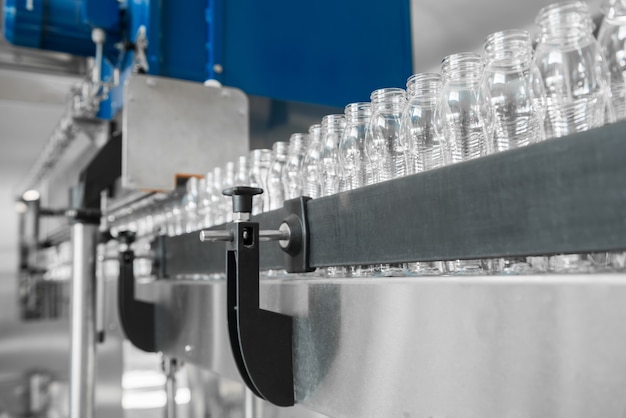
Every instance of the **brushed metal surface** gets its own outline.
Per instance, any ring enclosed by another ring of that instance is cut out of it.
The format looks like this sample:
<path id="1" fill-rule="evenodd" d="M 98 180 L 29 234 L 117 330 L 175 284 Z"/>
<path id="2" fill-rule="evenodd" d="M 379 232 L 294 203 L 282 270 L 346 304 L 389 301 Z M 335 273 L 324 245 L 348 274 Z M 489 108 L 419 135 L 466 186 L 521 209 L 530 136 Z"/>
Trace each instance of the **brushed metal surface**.
<path id="1" fill-rule="evenodd" d="M 626 349 L 626 328 L 622 325 L 626 314 L 626 275 L 563 276 L 467 277 L 345 279 L 310 279 L 295 278 L 263 280 L 261 287 L 261 307 L 295 315 L 294 346 L 295 387 L 298 404 L 332 417 L 568 417 L 622 417 L 626 409 Z M 139 297 L 158 301 L 168 323 L 159 326 L 164 351 L 185 352 L 184 347 L 194 347 L 188 360 L 231 377 L 233 373 L 224 321 L 214 323 L 224 312 L 225 287 L 221 281 L 162 281 L 137 285 Z"/>
<path id="2" fill-rule="evenodd" d="M 77 223 L 72 226 L 71 239 L 73 260 L 72 265 L 72 279 L 70 323 L 70 418 L 92 418 L 94 411 L 95 375 L 95 346 L 96 342 L 95 317 L 95 278 L 96 252 L 98 225 Z"/>
<path id="3" fill-rule="evenodd" d="M 122 166 L 122 187 L 135 190 L 173 190 L 176 176 L 192 174 L 202 175 L 216 166 L 221 166 L 227 161 L 235 161 L 237 157 L 249 152 L 248 101 L 244 93 L 237 89 L 225 87 L 208 87 L 203 84 L 152 76 L 134 75 L 127 81 L 125 88 L 123 119 L 124 132 Z"/>

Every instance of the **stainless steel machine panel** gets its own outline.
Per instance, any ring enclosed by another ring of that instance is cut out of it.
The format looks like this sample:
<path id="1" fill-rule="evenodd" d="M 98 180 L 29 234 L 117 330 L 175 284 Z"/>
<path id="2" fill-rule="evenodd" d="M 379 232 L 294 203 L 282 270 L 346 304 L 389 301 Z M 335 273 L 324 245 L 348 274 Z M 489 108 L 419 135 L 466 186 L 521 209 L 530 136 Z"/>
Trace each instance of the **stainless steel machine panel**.
<path id="1" fill-rule="evenodd" d="M 626 313 L 626 275 L 603 275 L 401 278 L 359 279 L 283 279 L 263 280 L 261 286 L 261 307 L 295 316 L 294 345 L 296 402 L 332 417 L 552 417 L 622 417 L 626 408 L 624 389 L 626 385 L 626 329 L 623 324 Z M 225 324 L 218 319 L 225 313 L 225 284 L 219 281 L 163 281 L 138 285 L 139 298 L 159 302 L 160 315 L 169 319 L 159 327 L 164 333 L 159 337 L 163 351 L 187 355 L 181 358 L 231 377 L 233 370 Z"/>
<path id="2" fill-rule="evenodd" d="M 124 99 L 123 123 L 124 127 L 122 167 L 122 187 L 134 190 L 172 190 L 175 186 L 176 175 L 203 174 L 209 170 L 248 152 L 249 148 L 248 113 L 248 100 L 244 93 L 237 89 L 225 87 L 209 87 L 201 84 L 153 76 L 133 75 L 127 82 Z"/>

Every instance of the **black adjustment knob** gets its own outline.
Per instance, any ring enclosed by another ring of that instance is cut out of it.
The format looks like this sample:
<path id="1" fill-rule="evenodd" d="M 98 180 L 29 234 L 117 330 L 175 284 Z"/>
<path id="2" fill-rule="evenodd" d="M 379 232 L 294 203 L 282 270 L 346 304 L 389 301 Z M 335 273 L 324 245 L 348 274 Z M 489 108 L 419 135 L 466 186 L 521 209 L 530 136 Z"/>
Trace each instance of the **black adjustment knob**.
<path id="1" fill-rule="evenodd" d="M 119 232 L 117 237 L 119 242 L 123 244 L 130 244 L 134 242 L 136 235 L 137 234 L 133 231 L 128 230 L 124 230 Z"/>
<path id="2" fill-rule="evenodd" d="M 232 196 L 233 208 L 233 213 L 252 213 L 252 206 L 253 196 L 258 195 L 263 193 L 263 189 L 259 188 L 243 186 L 238 186 L 222 190 L 222 193 L 227 196 Z"/>

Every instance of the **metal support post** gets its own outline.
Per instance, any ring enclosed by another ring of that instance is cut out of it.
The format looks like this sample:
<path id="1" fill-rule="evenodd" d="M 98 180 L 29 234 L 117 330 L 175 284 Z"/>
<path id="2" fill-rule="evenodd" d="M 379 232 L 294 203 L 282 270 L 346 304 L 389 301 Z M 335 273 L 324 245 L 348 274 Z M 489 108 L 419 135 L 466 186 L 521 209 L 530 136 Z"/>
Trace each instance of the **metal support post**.
<path id="1" fill-rule="evenodd" d="M 176 374 L 179 368 L 179 364 L 177 359 L 166 356 L 163 356 L 162 365 L 163 370 L 166 376 L 166 405 L 165 418 L 176 418 L 177 414 L 176 398 L 177 390 Z"/>
<path id="2" fill-rule="evenodd" d="M 72 225 L 71 237 L 73 258 L 71 305 L 70 394 L 70 418 L 92 418 L 94 407 L 94 375 L 96 337 L 95 326 L 95 266 L 98 225 L 79 221 Z"/>
<path id="3" fill-rule="evenodd" d="M 254 394 L 249 388 L 244 386 L 244 418 L 262 418 L 263 410 L 263 401 Z"/>

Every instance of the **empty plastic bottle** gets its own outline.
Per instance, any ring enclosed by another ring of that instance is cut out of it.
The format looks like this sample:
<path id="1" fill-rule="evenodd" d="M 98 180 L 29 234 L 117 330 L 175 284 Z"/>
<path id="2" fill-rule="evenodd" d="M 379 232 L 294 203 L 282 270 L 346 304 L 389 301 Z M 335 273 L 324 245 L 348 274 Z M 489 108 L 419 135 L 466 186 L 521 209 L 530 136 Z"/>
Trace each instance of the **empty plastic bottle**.
<path id="1" fill-rule="evenodd" d="M 290 136 L 288 149 L 287 162 L 283 172 L 283 176 L 282 180 L 285 193 L 285 200 L 297 198 L 303 194 L 302 189 L 303 163 L 307 149 L 308 135 L 303 133 L 295 133 Z"/>
<path id="2" fill-rule="evenodd" d="M 273 144 L 271 158 L 270 166 L 267 178 L 267 190 L 265 191 L 269 196 L 269 210 L 274 210 L 282 207 L 285 199 L 285 195 L 282 181 L 284 169 L 286 165 L 287 159 L 288 143 L 279 141 Z"/>
<path id="3" fill-rule="evenodd" d="M 485 101 L 488 121 L 484 123 L 492 125 L 492 135 L 487 152 L 492 153 L 513 149 L 544 140 L 543 124 L 545 101 L 545 93 L 539 71 L 534 62 L 530 34 L 524 30 L 507 30 L 490 34 L 486 39 L 484 45 L 486 64 L 481 86 L 481 99 Z"/>
<path id="4" fill-rule="evenodd" d="M 407 175 L 407 162 L 406 147 L 401 136 L 401 124 L 402 114 L 406 105 L 406 94 L 403 89 L 395 88 L 387 88 L 373 91 L 370 97 L 372 104 L 372 113 L 368 127 L 365 149 L 368 162 L 368 169 L 366 175 L 368 184 L 376 183 Z"/>
<path id="5" fill-rule="evenodd" d="M 450 55 L 444 58 L 442 62 L 442 73 L 443 81 L 442 92 L 436 110 L 436 129 L 438 134 L 445 137 L 450 148 L 451 158 L 452 163 L 468 160 L 487 155 L 491 128 L 486 117 L 487 111 L 486 104 L 480 99 L 480 85 L 484 67 L 484 63 L 480 54 L 469 52 Z M 488 269 L 488 260 L 455 260 L 446 263 L 446 268 L 449 272 L 461 274 L 475 274 L 482 273 Z"/>
<path id="6" fill-rule="evenodd" d="M 339 169 L 339 191 L 345 191 L 363 187 L 366 183 L 366 171 L 368 163 L 365 153 L 365 142 L 370 118 L 372 113 L 370 103 L 364 102 L 350 103 L 345 107 L 346 127 L 340 140 L 338 153 Z"/>
<path id="7" fill-rule="evenodd" d="M 484 124 L 485 105 L 481 102 L 479 94 L 481 79 L 483 73 L 484 63 L 480 54 L 469 52 L 450 55 L 442 60 L 442 69 L 443 83 L 441 96 L 437 108 L 437 134 L 445 137 L 450 147 L 452 163 L 468 160 L 486 155 L 491 127 Z"/>
<path id="8" fill-rule="evenodd" d="M 322 123 L 322 141 L 319 166 L 320 188 L 321 196 L 328 196 L 338 192 L 339 182 L 338 150 L 339 142 L 345 128 L 346 121 L 344 115 L 334 114 L 323 116 Z"/>
<path id="9" fill-rule="evenodd" d="M 207 228 L 213 225 L 212 191 L 213 181 L 213 173 L 209 171 L 199 185 L 199 200 L 198 211 L 199 223 L 201 228 Z"/>
<path id="10" fill-rule="evenodd" d="M 249 186 L 249 171 L 250 171 L 248 163 L 248 156 L 244 155 L 238 158 L 236 170 L 235 181 L 235 186 Z"/>
<path id="11" fill-rule="evenodd" d="M 185 232 L 188 233 L 197 230 L 198 226 L 198 216 L 197 212 L 198 206 L 198 178 L 194 177 L 190 177 L 187 181 L 186 186 L 186 192 L 183 198 L 182 203 L 184 211 L 184 218 L 183 227 Z"/>
<path id="12" fill-rule="evenodd" d="M 220 211 L 226 222 L 232 222 L 233 218 L 232 205 L 232 199 L 229 197 L 222 194 L 222 190 L 229 188 L 235 187 L 235 163 L 230 161 L 226 163 L 223 173 L 222 181 L 221 190 L 219 190 L 219 195 L 221 199 Z"/>
<path id="13" fill-rule="evenodd" d="M 626 119 L 626 0 L 609 0 L 607 7 L 605 9 L 605 15 L 598 34 L 598 41 L 602 49 L 602 53 L 606 60 L 610 76 L 610 82 L 612 106 L 616 120 L 622 120 Z"/>
<path id="14" fill-rule="evenodd" d="M 438 134 L 435 129 L 435 111 L 440 96 L 442 83 L 440 75 L 435 73 L 423 73 L 412 75 L 407 81 L 407 91 L 409 99 L 402 118 L 402 137 L 408 148 L 407 156 L 408 172 L 411 174 L 444 166 L 450 163 L 451 158 L 450 151 L 444 137 Z"/>
<path id="15" fill-rule="evenodd" d="M 548 5 L 540 10 L 536 20 L 539 30 L 538 42 L 535 53 L 535 61 L 540 72 L 546 93 L 546 106 L 545 129 L 547 137 L 560 137 L 604 125 L 605 119 L 613 120 L 612 105 L 610 101 L 610 78 L 607 64 L 600 45 L 593 35 L 594 26 L 588 5 L 580 1 L 570 1 Z M 598 254 L 579 254 L 557 255 L 549 258 L 549 270 L 556 272 L 587 272 L 607 269 L 607 253 Z"/>
<path id="16" fill-rule="evenodd" d="M 320 164 L 321 142 L 321 124 L 314 124 L 309 129 L 309 144 L 303 161 L 302 172 L 302 195 L 313 198 L 317 198 L 321 196 L 319 168 Z"/>
<path id="17" fill-rule="evenodd" d="M 541 9 L 536 19 L 539 30 L 538 42 L 535 53 L 535 61 L 541 75 L 546 95 L 545 133 L 548 138 L 559 137 L 601 126 L 604 124 L 610 94 L 608 69 L 599 44 L 593 36 L 593 21 L 587 4 L 580 1 L 569 1 L 549 5 Z"/>
<path id="18" fill-rule="evenodd" d="M 253 203 L 252 214 L 255 215 L 263 212 L 269 210 L 269 195 L 267 192 L 266 182 L 270 166 L 272 151 L 268 149 L 259 149 L 251 151 L 251 160 L 250 175 L 249 179 L 251 187 L 258 187 L 264 190 L 264 193 L 253 197 Z"/>
<path id="19" fill-rule="evenodd" d="M 226 218 L 222 208 L 224 208 L 223 201 L 223 197 L 221 192 L 223 189 L 223 169 L 220 167 L 215 167 L 213 170 L 213 183 L 211 187 L 212 191 L 211 197 L 212 203 L 211 202 L 213 216 L 212 217 L 213 221 L 213 225 L 218 225 L 222 224 L 226 222 Z"/>

